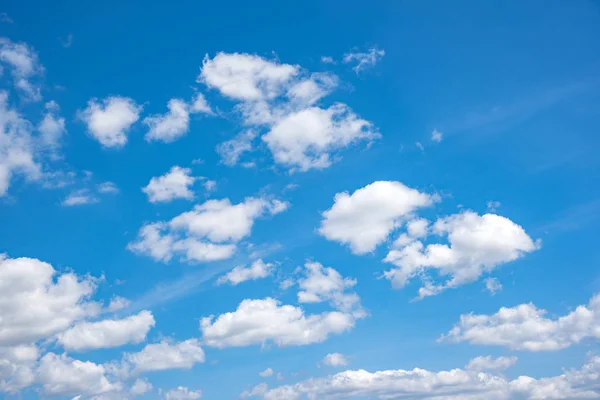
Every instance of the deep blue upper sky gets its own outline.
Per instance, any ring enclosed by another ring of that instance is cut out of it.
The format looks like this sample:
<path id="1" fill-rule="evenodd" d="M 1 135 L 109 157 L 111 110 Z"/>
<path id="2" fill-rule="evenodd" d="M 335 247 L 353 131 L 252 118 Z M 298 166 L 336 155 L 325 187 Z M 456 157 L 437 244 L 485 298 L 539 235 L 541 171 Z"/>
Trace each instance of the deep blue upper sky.
<path id="1" fill-rule="evenodd" d="M 318 398 L 426 398 L 455 392 L 453 399 L 550 398 L 550 392 L 514 389 L 520 374 L 539 379 L 594 363 L 600 328 L 600 280 L 597 226 L 600 221 L 600 3 L 596 1 L 415 1 L 193 2 L 97 2 L 8 0 L 0 5 L 0 89 L 6 99 L 0 110 L 0 254 L 0 334 L 0 374 L 0 396 L 33 398 L 129 398 L 136 378 L 153 386 L 139 398 L 193 399 L 198 389 L 206 399 L 231 399 L 265 381 L 271 391 L 254 390 L 258 399 Z M 411 370 L 418 367 L 434 373 L 460 368 L 468 383 L 425 385 L 427 377 L 386 378 L 379 388 L 363 376 L 336 376 L 354 388 L 329 386 L 331 376 L 353 370 Z M 160 342 L 173 347 L 192 339 L 199 357 L 181 365 L 171 359 L 162 371 L 145 371 L 129 356 Z M 304 320 L 278 322 L 277 316 L 242 306 L 254 300 L 283 314 L 290 310 L 318 318 L 328 315 L 349 319 L 316 327 Z M 505 357 L 485 371 L 505 381 L 493 394 L 466 365 L 477 356 Z M 597 384 L 567 376 L 562 398 L 600 398 Z M 78 277 L 75 300 L 59 290 L 61 274 Z M 243 283 L 233 284 L 222 277 L 234 267 L 251 267 Z M 16 346 L 36 346 L 38 353 L 26 359 L 11 355 Z M 431 223 L 425 234 L 412 234 L 409 225 L 423 217 Z M 472 312 L 487 320 L 471 328 L 459 318 Z M 404 286 L 385 272 L 406 273 L 415 268 Z M 503 307 L 518 307 L 514 317 L 491 317 Z M 40 125 L 46 115 L 64 123 L 64 129 Z M 313 261 L 338 273 L 314 276 Z M 344 362 L 328 366 L 324 356 L 340 352 Z M 42 280 L 42 261 L 51 264 L 56 274 Z M 121 309 L 107 307 L 115 295 L 128 300 Z M 433 287 L 441 292 L 419 299 L 419 288 Z M 100 136 L 125 138 L 126 143 L 107 145 Z M 177 99 L 180 113 L 167 114 L 170 99 Z M 153 322 L 128 319 L 149 311 Z M 143 235 L 143 228 L 153 228 L 160 242 Z M 15 161 L 17 152 L 31 155 L 30 162 Z M 238 159 L 231 159 L 235 146 L 246 146 Z M 206 109 L 193 107 L 197 98 L 206 100 Z M 119 375 L 110 364 L 130 367 Z M 393 242 L 404 232 L 410 244 Z M 259 108 L 270 117 L 256 122 Z M 72 377 L 67 383 L 47 371 Z M 114 326 L 96 324 L 104 319 L 117 321 Z M 569 315 L 580 305 L 585 316 Z M 176 165 L 184 172 L 167 178 Z M 87 283 L 93 287 L 89 293 L 78 292 Z M 45 132 L 58 134 L 51 144 Z M 257 375 L 270 367 L 273 376 Z M 413 245 L 425 248 L 407 255 Z"/>

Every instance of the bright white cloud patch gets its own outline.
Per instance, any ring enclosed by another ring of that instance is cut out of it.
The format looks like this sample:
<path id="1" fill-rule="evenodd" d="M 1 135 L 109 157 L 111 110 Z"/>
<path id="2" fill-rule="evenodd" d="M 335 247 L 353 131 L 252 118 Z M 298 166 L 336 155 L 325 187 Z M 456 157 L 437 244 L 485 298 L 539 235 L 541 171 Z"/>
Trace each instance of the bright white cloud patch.
<path id="1" fill-rule="evenodd" d="M 254 280 L 264 278 L 272 274 L 274 270 L 274 265 L 270 263 L 264 263 L 261 259 L 257 259 L 249 267 L 239 266 L 236 267 L 226 274 L 220 277 L 217 281 L 218 284 L 222 284 L 227 283 L 235 286 L 243 282 L 250 280 Z"/>
<path id="2" fill-rule="evenodd" d="M 106 374 L 107 372 L 103 366 L 87 361 L 85 362 L 72 359 L 65 354 L 59 355 L 52 353 L 47 353 L 40 361 L 38 382 L 42 385 L 42 389 L 45 394 L 52 396 L 69 396 L 84 395 L 91 396 L 118 390 L 121 388 L 120 384 L 109 380 Z"/>
<path id="3" fill-rule="evenodd" d="M 194 196 L 191 187 L 198 178 L 191 176 L 191 169 L 187 168 L 182 168 L 178 166 L 173 166 L 167 173 L 161 176 L 151 178 L 150 183 L 141 190 L 148 195 L 148 199 L 151 203 L 164 202 L 168 202 L 174 199 L 180 198 L 189 199 L 193 199 Z"/>
<path id="4" fill-rule="evenodd" d="M 425 279 L 425 285 L 419 291 L 419 298 L 434 295 L 448 288 L 454 288 L 477 280 L 485 273 L 494 269 L 501 265 L 520 258 L 526 254 L 536 250 L 541 246 L 529 237 L 522 227 L 507 218 L 493 214 L 486 214 L 481 216 L 469 210 L 461 213 L 438 219 L 430 229 L 433 234 L 447 237 L 448 244 L 430 244 L 425 246 L 422 241 L 414 240 L 390 251 L 384 261 L 393 264 L 397 267 L 384 273 L 396 288 L 402 288 L 414 277 L 418 275 Z M 423 273 L 429 269 L 434 269 L 442 276 L 450 277 L 444 284 L 432 284 Z"/>
<path id="5" fill-rule="evenodd" d="M 168 112 L 163 115 L 154 115 L 146 118 L 142 121 L 150 128 L 145 137 L 147 141 L 161 141 L 169 143 L 188 133 L 190 117 L 187 104 L 183 100 L 175 99 L 171 99 L 168 104 Z"/>
<path id="6" fill-rule="evenodd" d="M 212 59 L 207 55 L 204 59 L 200 75 L 198 80 L 203 82 L 209 87 L 217 89 L 225 96 L 239 100 L 256 100 L 276 97 L 291 78 L 298 73 L 299 67 L 290 65 L 272 62 L 255 55 L 235 53 L 229 54 L 220 52 Z"/>
<path id="7" fill-rule="evenodd" d="M 0 38 L 0 64 L 8 67 L 12 75 L 14 87 L 21 93 L 26 100 L 35 101 L 41 100 L 40 85 L 32 82 L 31 79 L 37 76 L 41 76 L 44 71 L 44 67 L 40 64 L 38 55 L 36 51 L 25 43 L 16 43 L 6 38 Z"/>
<path id="8" fill-rule="evenodd" d="M 345 366 L 349 363 L 348 362 L 346 358 L 343 354 L 339 353 L 330 353 L 325 356 L 322 362 L 325 365 L 333 367 L 338 367 Z"/>
<path id="9" fill-rule="evenodd" d="M 494 358 L 490 356 L 484 357 L 477 357 L 469 361 L 465 368 L 468 370 L 477 371 L 502 371 L 507 369 L 516 364 L 519 358 L 515 357 L 502 357 Z"/>
<path id="10" fill-rule="evenodd" d="M 354 64 L 353 69 L 357 74 L 364 70 L 374 66 L 382 59 L 385 54 L 385 50 L 374 47 L 375 48 L 371 48 L 365 52 L 350 52 L 345 54 L 343 58 L 343 62 L 347 64 Z"/>
<path id="11" fill-rule="evenodd" d="M 485 284 L 486 290 L 492 295 L 494 295 L 503 289 L 502 285 L 497 278 L 486 278 L 484 282 Z"/>
<path id="12" fill-rule="evenodd" d="M 598 374 L 600 374 L 600 357 L 593 357 L 580 369 L 569 370 L 558 376 L 538 379 L 522 376 L 510 381 L 502 376 L 459 369 L 435 372 L 417 368 L 410 370 L 388 370 L 372 372 L 364 370 L 349 370 L 323 378 L 312 378 L 295 384 L 282 386 L 271 389 L 264 383 L 242 394 L 243 397 L 258 397 L 267 400 L 334 399 L 347 399 L 354 398 L 367 399 L 435 399 L 454 400 L 563 399 L 588 399 L 600 397 L 600 389 L 598 385 Z"/>
<path id="13" fill-rule="evenodd" d="M 194 96 L 191 102 L 190 107 L 190 112 L 195 113 L 214 114 L 204 95 L 198 92 Z"/>
<path id="14" fill-rule="evenodd" d="M 88 301 L 96 287 L 96 280 L 90 277 L 79 277 L 73 273 L 66 273 L 60 274 L 49 264 L 36 259 L 28 258 L 9 259 L 4 255 L 0 255 L 0 346 L 12 346 L 22 344 L 29 344 L 35 341 L 49 337 L 70 327 L 73 322 L 99 313 L 100 308 L 99 304 Z"/>
<path id="15" fill-rule="evenodd" d="M 112 319 L 108 319 L 97 322 L 83 322 L 78 324 L 64 332 L 58 334 L 58 341 L 67 351 L 78 351 L 94 349 L 117 347 L 130 343 L 139 343 L 145 340 L 147 334 L 151 328 L 155 325 L 155 321 L 151 312 L 142 310 L 139 314 L 118 320 Z"/>
<path id="16" fill-rule="evenodd" d="M 289 346 L 296 346 L 322 342 L 332 334 L 339 334 L 354 327 L 355 319 L 352 315 L 339 312 L 326 312 L 321 314 L 305 315 L 303 309 L 289 305 L 281 305 L 279 301 L 271 298 L 266 298 L 261 300 L 252 300 L 248 299 L 241 302 L 236 311 L 219 315 L 202 318 L 200 325 L 204 342 L 207 346 L 221 348 L 246 346 L 271 342 L 280 347 Z"/>
<path id="17" fill-rule="evenodd" d="M 264 378 L 272 376 L 274 373 L 274 371 L 270 368 L 268 368 L 258 374 L 259 376 Z"/>
<path id="18" fill-rule="evenodd" d="M 321 264 L 317 262 L 307 262 L 304 267 L 305 278 L 299 279 L 298 284 L 300 290 L 298 293 L 298 299 L 299 303 L 317 303 L 325 301 L 331 302 L 332 306 L 342 311 L 347 312 L 353 311 L 356 316 L 363 316 L 363 312 L 360 306 L 360 299 L 356 293 L 350 290 L 358 283 L 354 279 L 342 277 L 336 270 L 330 267 L 325 267 Z"/>
<path id="19" fill-rule="evenodd" d="M 13 393 L 31 385 L 34 381 L 36 377 L 35 373 L 35 369 L 39 355 L 39 349 L 34 345 L 18 345 L 9 347 L 0 347 L 0 392 Z"/>
<path id="20" fill-rule="evenodd" d="M 85 205 L 88 204 L 94 204 L 99 202 L 99 200 L 90 190 L 86 189 L 80 189 L 72 192 L 63 200 L 61 204 L 68 207 Z"/>
<path id="21" fill-rule="evenodd" d="M 170 390 L 164 394 L 164 400 L 191 400 L 198 399 L 202 397 L 202 392 L 199 390 L 191 390 L 186 387 L 179 386 L 175 389 Z"/>
<path id="22" fill-rule="evenodd" d="M 204 352 L 197 339 L 188 339 L 188 340 L 172 344 L 166 341 L 154 344 L 147 344 L 140 352 L 125 354 L 124 361 L 132 366 L 134 373 L 141 373 L 149 371 L 155 371 L 173 369 L 191 369 L 195 364 L 205 362 L 205 357 Z"/>
<path id="23" fill-rule="evenodd" d="M 86 123 L 89 134 L 103 146 L 107 148 L 122 148 L 127 142 L 127 134 L 133 124 L 139 119 L 139 115 L 142 111 L 142 107 L 137 105 L 134 100 L 126 97 L 113 96 L 100 101 L 97 99 L 92 99 L 88 102 L 88 106 L 83 110 L 79 111 L 78 117 Z"/>
<path id="24" fill-rule="evenodd" d="M 596 294 L 590 301 L 588 305 L 580 305 L 575 310 L 568 314 L 555 319 L 547 318 L 545 310 L 539 309 L 531 303 L 523 304 L 510 308 L 503 307 L 496 313 L 492 315 L 479 315 L 469 314 L 461 315 L 460 320 L 447 335 L 443 336 L 440 340 L 452 342 L 467 342 L 478 345 L 493 345 L 507 347 L 514 350 L 541 351 L 552 351 L 566 348 L 581 342 L 585 339 L 600 339 L 600 295 Z"/>
<path id="25" fill-rule="evenodd" d="M 41 176 L 41 165 L 36 160 L 36 151 L 35 140 L 32 134 L 32 128 L 30 123 L 22 117 L 16 110 L 9 107 L 8 100 L 8 93 L 5 91 L 0 91 L 0 197 L 7 193 L 10 183 L 14 175 L 18 174 L 24 177 L 28 180 L 38 180 Z"/>
<path id="26" fill-rule="evenodd" d="M 319 233 L 328 239 L 349 245 L 353 252 L 357 254 L 362 254 L 372 251 L 381 243 L 387 239 L 389 234 L 398 227 L 413 213 L 420 208 L 430 206 L 437 200 L 437 196 L 433 196 L 408 187 L 399 182 L 389 181 L 376 181 L 350 194 L 346 192 L 336 193 L 333 207 L 323 213 Z"/>
<path id="27" fill-rule="evenodd" d="M 237 164 L 244 153 L 253 151 L 252 141 L 256 138 L 257 134 L 254 130 L 250 129 L 239 134 L 234 138 L 219 144 L 216 149 L 217 153 L 220 155 L 222 163 L 228 166 L 233 166 Z"/>
<path id="28" fill-rule="evenodd" d="M 261 138 L 273 155 L 275 162 L 293 171 L 301 172 L 328 167 L 337 159 L 341 150 L 360 141 L 369 142 L 380 137 L 372 123 L 359 117 L 345 104 L 337 103 L 325 109 L 315 105 L 319 100 L 331 93 L 338 84 L 338 79 L 334 75 L 322 73 L 304 74 L 300 67 L 268 60 L 255 55 L 218 53 L 214 58 L 205 57 L 199 80 L 210 87 L 218 89 L 221 94 L 239 102 L 235 109 L 242 114 L 244 125 L 252 127 L 251 134 L 244 134 L 223 143 L 217 149 L 226 165 L 236 164 L 240 155 L 253 149 L 252 141 L 255 130 L 267 128 L 267 132 Z"/>
<path id="29" fill-rule="evenodd" d="M 380 137 L 370 122 L 360 118 L 345 105 L 338 103 L 326 109 L 314 107 L 303 109 L 285 116 L 275 123 L 270 130 L 262 139 L 270 149 L 276 162 L 286 166 L 292 170 L 305 171 L 329 167 L 333 162 L 331 155 L 337 151 L 361 140 L 370 141 Z"/>

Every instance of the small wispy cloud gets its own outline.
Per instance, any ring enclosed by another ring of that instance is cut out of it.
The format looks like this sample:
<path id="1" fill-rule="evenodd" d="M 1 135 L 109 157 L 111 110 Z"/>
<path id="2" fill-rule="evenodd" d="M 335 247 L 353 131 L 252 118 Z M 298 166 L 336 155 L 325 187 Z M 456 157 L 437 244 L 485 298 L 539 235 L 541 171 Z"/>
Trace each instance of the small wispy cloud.
<path id="1" fill-rule="evenodd" d="M 66 39 L 62 40 L 61 41 L 61 45 L 65 48 L 70 48 L 73 42 L 73 35 L 71 34 L 69 34 Z"/>
<path id="2" fill-rule="evenodd" d="M 385 54 L 385 50 L 374 47 L 364 52 L 350 52 L 345 54 L 343 58 L 343 62 L 347 64 L 354 64 L 354 67 L 352 68 L 357 74 L 366 69 L 370 68 L 374 66 L 382 59 Z"/>

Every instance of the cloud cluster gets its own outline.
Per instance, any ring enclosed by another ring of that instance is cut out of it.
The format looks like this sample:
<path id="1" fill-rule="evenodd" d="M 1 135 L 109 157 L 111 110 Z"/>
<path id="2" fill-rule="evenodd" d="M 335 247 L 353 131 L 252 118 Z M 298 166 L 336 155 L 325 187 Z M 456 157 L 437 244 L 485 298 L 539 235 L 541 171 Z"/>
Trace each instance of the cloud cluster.
<path id="1" fill-rule="evenodd" d="M 600 357 L 593 357 L 580 369 L 569 370 L 558 376 L 537 379 L 526 376 L 521 376 L 513 380 L 508 380 L 502 376 L 467 370 L 457 369 L 435 372 L 417 368 L 410 370 L 388 370 L 371 372 L 364 370 L 350 370 L 322 378 L 313 378 L 300 382 L 271 389 L 264 383 L 243 394 L 244 397 L 259 397 L 266 400 L 335 399 L 365 398 L 374 399 L 437 399 L 454 400 L 565 399 L 587 399 L 600 397 L 600 388 L 596 382 L 600 373 Z"/>
<path id="2" fill-rule="evenodd" d="M 179 198 L 188 199 L 193 199 L 194 196 L 191 187 L 198 178 L 191 176 L 191 169 L 177 166 L 173 166 L 168 172 L 161 176 L 157 177 L 152 177 L 149 183 L 142 190 L 148 197 L 148 199 L 151 203 L 166 202 Z"/>
<path id="3" fill-rule="evenodd" d="M 490 345 L 501 346 L 516 350 L 539 351 L 552 351 L 566 348 L 578 343 L 585 339 L 600 339 L 600 295 L 597 294 L 590 299 L 588 305 L 580 305 L 575 310 L 568 314 L 555 319 L 547 318 L 545 310 L 539 309 L 533 304 L 522 304 L 511 308 L 503 307 L 496 313 L 491 315 L 479 315 L 469 314 L 461 315 L 459 321 L 447 335 L 443 336 L 440 340 L 452 342 L 466 342 L 478 345 Z"/>
<path id="4" fill-rule="evenodd" d="M 256 219 L 277 214 L 286 210 L 289 204 L 276 199 L 258 198 L 249 197 L 239 204 L 232 204 L 229 199 L 215 200 L 209 200 L 194 207 L 191 211 L 185 212 L 175 217 L 168 222 L 157 222 L 144 225 L 139 231 L 137 240 L 129 244 L 128 248 L 135 253 L 147 255 L 158 261 L 169 262 L 174 255 L 178 255 L 181 259 L 191 262 L 200 262 L 226 259 L 232 256 L 236 249 L 236 243 L 249 235 Z"/>
<path id="5" fill-rule="evenodd" d="M 198 80 L 210 88 L 218 90 L 222 95 L 238 102 L 237 110 L 241 113 L 245 125 L 268 131 L 260 137 L 271 151 L 275 162 L 292 171 L 305 171 L 325 168 L 331 165 L 340 150 L 361 141 L 368 142 L 378 138 L 379 134 L 370 122 L 360 118 L 344 104 L 338 103 L 326 108 L 318 107 L 316 103 L 331 92 L 337 85 L 337 78 L 331 74 L 317 73 L 308 75 L 297 65 L 284 64 L 254 55 L 237 53 L 219 53 L 213 58 L 206 56 Z M 222 144 L 217 149 L 226 165 L 235 165 L 242 153 L 252 151 L 255 131 L 251 130 L 251 136 L 246 133 Z"/>
<path id="6" fill-rule="evenodd" d="M 17 43 L 13 42 L 9 39 L 0 37 L 0 65 L 7 66 L 10 70 L 15 89 L 20 92 L 25 100 L 34 101 L 38 101 L 42 99 L 41 92 L 41 88 L 39 84 L 31 81 L 33 78 L 41 76 L 44 72 L 44 67 L 40 64 L 38 55 L 35 50 L 25 43 Z"/>

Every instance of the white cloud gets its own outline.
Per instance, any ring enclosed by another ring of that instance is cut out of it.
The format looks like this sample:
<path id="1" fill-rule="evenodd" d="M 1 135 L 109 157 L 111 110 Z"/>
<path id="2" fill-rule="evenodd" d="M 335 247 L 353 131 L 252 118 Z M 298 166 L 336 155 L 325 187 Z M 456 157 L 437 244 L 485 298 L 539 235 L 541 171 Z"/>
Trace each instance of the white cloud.
<path id="1" fill-rule="evenodd" d="M 185 135 L 189 129 L 189 123 L 190 117 L 187 103 L 179 99 L 171 99 L 168 103 L 168 112 L 163 115 L 155 115 L 147 117 L 142 122 L 149 127 L 149 131 L 145 136 L 146 141 L 162 141 L 166 143 L 172 142 Z"/>
<path id="2" fill-rule="evenodd" d="M 255 129 L 267 127 L 269 131 L 261 137 L 273 155 L 275 162 L 284 166 L 292 171 L 304 171 L 326 168 L 339 158 L 338 152 L 343 149 L 360 141 L 371 141 L 381 136 L 370 122 L 360 118 L 344 104 L 337 103 L 325 109 L 313 105 L 329 93 L 338 85 L 338 78 L 334 75 L 323 73 L 304 74 L 300 67 L 270 61 L 254 55 L 218 53 L 213 59 L 205 58 L 199 79 L 211 87 L 217 88 L 222 94 L 240 102 L 234 109 L 242 114 L 244 124 Z M 251 138 L 246 133 L 232 140 L 221 144 L 218 150 L 226 164 L 235 164 L 243 152 L 252 150 Z"/>
<path id="3" fill-rule="evenodd" d="M 440 143 L 443 139 L 443 133 L 441 132 L 436 129 L 434 129 L 431 134 L 431 140 L 436 143 Z"/>
<path id="4" fill-rule="evenodd" d="M 305 278 L 298 280 L 299 289 L 298 296 L 299 303 L 317 303 L 325 301 L 330 301 L 335 308 L 345 312 L 353 311 L 356 317 L 363 316 L 364 312 L 360 306 L 360 299 L 354 291 L 346 292 L 356 285 L 356 280 L 342 277 L 336 270 L 330 267 L 325 267 L 321 264 L 317 262 L 306 262 L 304 270 Z"/>
<path id="5" fill-rule="evenodd" d="M 41 169 L 41 165 L 36 160 L 35 141 L 31 134 L 32 130 L 31 124 L 27 120 L 23 119 L 17 111 L 8 106 L 8 93 L 5 91 L 0 91 L 0 196 L 4 196 L 7 192 L 13 176 L 18 173 L 28 180 L 37 180 L 42 176 Z"/>
<path id="6" fill-rule="evenodd" d="M 423 144 L 419 142 L 415 142 L 416 147 L 420 149 L 418 150 L 424 151 L 425 149 L 423 145 L 421 145 Z"/>
<path id="7" fill-rule="evenodd" d="M 322 56 L 320 61 L 326 64 L 335 64 L 335 60 L 330 56 Z"/>
<path id="8" fill-rule="evenodd" d="M 286 64 L 279 64 L 273 61 L 269 61 L 255 55 L 235 53 L 229 54 L 220 52 L 212 59 L 207 55 L 204 59 L 200 75 L 197 80 L 204 82 L 209 87 L 217 89 L 225 96 L 239 100 L 256 100 L 272 98 L 279 95 L 290 79 L 299 72 L 299 67 Z"/>
<path id="9" fill-rule="evenodd" d="M 539 242 L 534 242 L 521 227 L 507 218 L 493 214 L 478 215 L 470 210 L 439 219 L 433 224 L 431 231 L 438 236 L 447 236 L 448 244 L 430 244 L 426 246 L 418 239 L 403 246 L 391 250 L 383 261 L 394 264 L 396 268 L 386 271 L 385 275 L 396 288 L 402 288 L 414 277 L 418 275 L 424 279 L 425 285 L 419 291 L 420 298 L 437 294 L 448 288 L 454 288 L 477 280 L 486 272 L 491 271 L 501 265 L 520 258 L 527 253 L 537 250 L 540 246 Z M 429 269 L 436 269 L 440 275 L 450 277 L 445 283 L 436 285 L 430 282 L 424 272 Z"/>
<path id="10" fill-rule="evenodd" d="M 360 118 L 345 105 L 340 103 L 336 103 L 327 109 L 312 107 L 293 112 L 278 120 L 262 138 L 271 151 L 276 162 L 295 170 L 304 172 L 313 169 L 322 169 L 328 167 L 333 163 L 332 154 L 359 141 L 371 141 L 380 137 L 370 122 Z"/>
<path id="11" fill-rule="evenodd" d="M 192 113 L 202 113 L 211 115 L 213 112 L 204 95 L 198 92 L 193 98 L 189 108 Z"/>
<path id="12" fill-rule="evenodd" d="M 106 375 L 105 367 L 88 361 L 85 362 L 72 359 L 65 354 L 59 355 L 52 353 L 47 353 L 40 361 L 38 382 L 42 385 L 43 392 L 48 395 L 55 396 L 94 395 L 120 390 L 121 387 L 119 383 L 110 382 Z"/>
<path id="13" fill-rule="evenodd" d="M 319 314 L 305 315 L 303 309 L 289 305 L 281 305 L 279 301 L 271 298 L 266 298 L 261 300 L 246 299 L 241 302 L 236 311 L 214 316 L 202 318 L 200 325 L 203 337 L 203 341 L 207 346 L 220 348 L 231 347 L 238 347 L 271 342 L 280 347 L 289 346 L 296 346 L 322 342 L 332 334 L 339 334 L 354 327 L 355 319 L 352 315 L 339 312 L 326 312 Z"/>
<path id="14" fill-rule="evenodd" d="M 385 54 L 384 50 L 375 47 L 370 49 L 366 52 L 351 52 L 344 54 L 343 62 L 349 64 L 354 64 L 353 69 L 357 74 L 366 69 L 372 67 L 378 63 L 382 59 Z"/>
<path id="15" fill-rule="evenodd" d="M 145 379 L 142 379 L 138 378 L 134 383 L 130 389 L 130 394 L 133 396 L 139 396 L 144 394 L 152 390 L 153 388 L 152 384 Z"/>
<path id="16" fill-rule="evenodd" d="M 94 349 L 117 347 L 132 343 L 136 344 L 144 341 L 149 330 L 156 324 L 152 312 L 144 310 L 137 314 L 121 319 L 108 319 L 96 322 L 82 322 L 67 330 L 58 335 L 58 342 L 68 351 L 80 351 Z"/>
<path id="17" fill-rule="evenodd" d="M 96 279 L 89 277 L 81 278 L 73 273 L 58 274 L 50 264 L 31 258 L 8 258 L 4 255 L 0 255 L 0 322 L 0 346 L 12 346 L 22 344 L 29 344 L 40 339 L 47 338 L 70 327 L 73 322 L 99 313 L 100 308 L 99 304 L 88 301 L 96 287 Z"/>
<path id="18" fill-rule="evenodd" d="M 119 191 L 118 187 L 112 182 L 107 181 L 102 183 L 98 185 L 97 189 L 99 193 L 118 193 Z"/>
<path id="19" fill-rule="evenodd" d="M 473 359 L 469 361 L 465 368 L 468 370 L 477 371 L 502 371 L 507 369 L 515 365 L 518 360 L 518 357 L 503 357 L 493 358 L 490 356 L 481 356 Z"/>
<path id="20" fill-rule="evenodd" d="M 430 399 L 459 400 L 497 400 L 520 399 L 524 400 L 551 399 L 587 399 L 600 397 L 600 389 L 597 384 L 600 371 L 600 357 L 591 358 L 580 370 L 569 370 L 557 376 L 537 379 L 526 376 L 522 376 L 510 381 L 502 376 L 459 369 L 435 372 L 417 368 L 410 370 L 388 370 L 371 372 L 364 370 L 349 370 L 322 378 L 313 378 L 290 385 L 286 385 L 271 389 L 264 383 L 242 394 L 242 398 L 251 397 L 260 397 L 266 400 L 333 399 L 365 398 L 374 399 Z"/>
<path id="21" fill-rule="evenodd" d="M 238 266 L 234 268 L 226 274 L 220 277 L 217 281 L 218 284 L 223 284 L 227 283 L 235 286 L 243 282 L 250 280 L 255 280 L 267 277 L 273 273 L 274 269 L 274 265 L 270 263 L 265 263 L 259 258 L 248 267 Z"/>
<path id="22" fill-rule="evenodd" d="M 108 308 L 108 311 L 113 312 L 123 309 L 129 306 L 131 303 L 128 299 L 118 296 L 114 296 L 110 301 Z"/>
<path id="23" fill-rule="evenodd" d="M 166 400 L 192 400 L 201 398 L 202 392 L 199 390 L 194 391 L 189 389 L 185 387 L 180 386 L 175 389 L 173 389 L 165 393 L 164 398 Z"/>
<path id="24" fill-rule="evenodd" d="M 197 339 L 189 339 L 184 341 L 173 344 L 163 341 L 159 343 L 146 345 L 140 352 L 134 353 L 127 353 L 124 357 L 125 362 L 131 365 L 134 373 L 143 373 L 149 371 L 157 371 L 171 369 L 189 369 L 198 363 L 203 363 L 205 360 L 205 355 L 200 343 Z"/>
<path id="25" fill-rule="evenodd" d="M 99 199 L 92 193 L 87 189 L 80 189 L 72 192 L 60 203 L 64 206 L 77 206 L 89 204 L 94 204 L 99 202 Z"/>
<path id="26" fill-rule="evenodd" d="M 221 158 L 222 163 L 228 166 L 233 166 L 237 164 L 241 156 L 245 153 L 253 150 L 252 142 L 256 138 L 257 134 L 255 130 L 250 129 L 241 133 L 240 133 L 234 138 L 219 144 L 215 149 Z"/>
<path id="27" fill-rule="evenodd" d="M 22 94 L 26 100 L 37 101 L 41 100 L 40 85 L 31 82 L 31 78 L 42 75 L 44 71 L 44 67 L 40 64 L 38 55 L 33 48 L 24 43 L 15 43 L 6 38 L 0 38 L 0 62 L 10 67 L 14 85 Z"/>
<path id="28" fill-rule="evenodd" d="M 41 135 L 42 142 L 51 149 L 54 150 L 59 147 L 61 139 L 66 134 L 65 123 L 65 119 L 58 116 L 59 108 L 55 101 L 51 101 L 45 104 L 47 111 L 37 128 Z"/>
<path id="29" fill-rule="evenodd" d="M 501 205 L 502 204 L 498 201 L 488 201 L 487 204 L 487 209 L 492 212 L 495 212 Z"/>
<path id="30" fill-rule="evenodd" d="M 494 315 L 481 315 L 467 314 L 461 315 L 460 320 L 447 335 L 443 336 L 440 340 L 452 342 L 467 342 L 478 345 L 491 345 L 507 347 L 514 350 L 541 351 L 552 351 L 566 348 L 581 342 L 585 339 L 600 339 L 600 295 L 596 294 L 590 301 L 588 305 L 580 305 L 575 310 L 568 314 L 555 319 L 545 317 L 546 311 L 538 308 L 532 304 L 523 304 L 510 308 L 503 307 Z"/>
<path id="31" fill-rule="evenodd" d="M 141 190 L 148 195 L 148 199 L 151 203 L 164 202 L 168 202 L 174 199 L 181 198 L 191 200 L 194 196 L 191 187 L 198 178 L 191 176 L 191 169 L 187 168 L 182 168 L 178 166 L 173 166 L 167 173 L 161 176 L 151 178 L 150 183 Z"/>
<path id="32" fill-rule="evenodd" d="M 330 353 L 325 356 L 322 362 L 325 365 L 333 367 L 338 367 L 345 366 L 349 363 L 348 362 L 346 358 L 343 354 L 339 353 Z"/>
<path id="33" fill-rule="evenodd" d="M 214 242 L 233 241 L 238 241 L 249 235 L 255 220 L 267 214 L 274 215 L 283 211 L 288 207 L 288 203 L 277 200 L 270 200 L 263 198 L 256 198 L 248 197 L 243 202 L 233 205 L 229 199 L 215 200 L 209 200 L 202 204 L 196 205 L 192 211 L 184 212 L 170 221 L 170 227 L 176 230 L 180 229 L 198 237 L 205 237 Z"/>
<path id="34" fill-rule="evenodd" d="M 12 393 L 29 386 L 35 381 L 35 369 L 39 353 L 38 348 L 34 345 L 17 345 L 10 347 L 0 347 L 0 393 L 5 392 Z"/>
<path id="35" fill-rule="evenodd" d="M 491 294 L 491 295 L 495 295 L 495 294 L 503 289 L 502 285 L 497 278 L 493 278 L 489 277 L 491 278 L 486 278 L 484 281 L 486 288 Z"/>
<path id="36" fill-rule="evenodd" d="M 274 373 L 274 371 L 270 368 L 268 368 L 258 374 L 259 376 L 264 378 L 272 376 Z"/>
<path id="37" fill-rule="evenodd" d="M 350 194 L 346 192 L 336 193 L 333 207 L 323 213 L 319 233 L 330 240 L 350 245 L 353 253 L 362 254 L 372 251 L 381 243 L 387 239 L 389 234 L 395 229 L 401 226 L 402 222 L 418 209 L 432 205 L 437 200 L 437 196 L 433 196 L 408 187 L 399 182 L 391 181 L 376 181 Z"/>
<path id="38" fill-rule="evenodd" d="M 142 107 L 137 105 L 134 100 L 126 97 L 113 96 L 106 98 L 100 102 L 96 99 L 91 99 L 85 109 L 78 112 L 78 116 L 82 121 L 86 123 L 89 134 L 103 146 L 106 148 L 121 148 L 128 142 L 127 134 L 133 124 L 139 119 L 139 115 L 142 111 Z"/>

